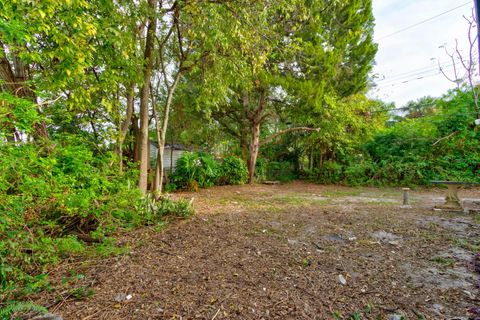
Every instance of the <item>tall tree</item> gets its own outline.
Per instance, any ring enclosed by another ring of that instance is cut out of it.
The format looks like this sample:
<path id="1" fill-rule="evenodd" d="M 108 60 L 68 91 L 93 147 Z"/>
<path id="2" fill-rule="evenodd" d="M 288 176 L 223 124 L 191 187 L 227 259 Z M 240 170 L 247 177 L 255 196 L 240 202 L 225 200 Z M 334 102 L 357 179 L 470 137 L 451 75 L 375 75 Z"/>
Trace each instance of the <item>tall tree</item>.
<path id="1" fill-rule="evenodd" d="M 238 51 L 241 55 L 235 58 L 242 62 L 243 72 L 236 76 L 239 80 L 229 81 L 229 90 L 223 103 L 218 103 L 211 114 L 227 133 L 238 139 L 249 167 L 249 181 L 253 182 L 256 161 L 261 144 L 271 141 L 282 134 L 297 131 L 318 131 L 315 113 L 321 117 L 321 111 L 327 106 L 326 97 L 345 97 L 365 90 L 368 83 L 368 74 L 371 69 L 376 47 L 372 40 L 373 20 L 371 1 L 358 0 L 346 2 L 332 2 L 319 0 L 301 1 L 277 2 L 264 1 L 236 12 L 236 16 L 246 34 L 242 36 L 248 39 L 248 45 L 238 42 Z M 284 120 L 284 126 L 267 127 L 268 120 Z M 279 111 L 285 116 L 279 118 Z"/>

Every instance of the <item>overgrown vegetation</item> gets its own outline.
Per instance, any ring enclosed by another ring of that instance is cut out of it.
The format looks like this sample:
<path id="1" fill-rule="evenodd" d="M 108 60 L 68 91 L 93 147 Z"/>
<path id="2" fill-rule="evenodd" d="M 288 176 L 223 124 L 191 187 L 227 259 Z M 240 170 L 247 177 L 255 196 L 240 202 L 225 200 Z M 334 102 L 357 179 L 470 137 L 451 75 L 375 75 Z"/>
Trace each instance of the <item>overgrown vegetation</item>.
<path id="1" fill-rule="evenodd" d="M 436 99 L 426 106 L 413 104 L 404 116 L 396 116 L 387 128 L 381 130 L 370 139 L 357 145 L 357 149 L 353 153 L 343 157 L 339 156 L 334 160 L 325 161 L 321 166 L 308 176 L 321 183 L 345 183 L 351 185 L 428 185 L 433 180 L 446 180 L 476 182 L 480 182 L 480 129 L 474 124 L 475 116 L 472 97 L 469 93 L 462 90 L 453 90 L 440 99 Z"/>
<path id="2" fill-rule="evenodd" d="M 110 152 L 100 152 L 87 141 L 77 136 L 63 135 L 54 140 L 45 142 L 41 145 L 26 144 L 20 146 L 7 144 L 0 147 L 0 213 L 0 284 L 1 318 L 5 319 L 15 312 L 34 310 L 42 310 L 32 304 L 17 302 L 24 297 L 49 288 L 48 270 L 63 259 L 78 258 L 82 256 L 94 255 L 107 256 L 125 251 L 116 247 L 115 241 L 110 235 L 119 228 L 128 228 L 157 223 L 171 216 L 187 217 L 193 213 L 191 205 L 188 201 L 174 202 L 168 199 L 154 200 L 150 197 L 142 196 L 135 184 L 135 169 L 120 175 L 112 164 L 116 157 Z"/>
<path id="3" fill-rule="evenodd" d="M 201 152 L 186 152 L 177 160 L 175 172 L 171 175 L 171 183 L 167 186 L 167 190 L 173 191 L 178 189 L 196 191 L 200 188 L 207 188 L 216 185 L 230 185 L 243 184 L 247 182 L 248 174 L 247 168 L 244 162 L 239 158 L 231 156 L 225 158 L 220 161 L 215 160 L 212 155 Z"/>
<path id="4" fill-rule="evenodd" d="M 464 85 L 438 99 L 428 98 L 411 105 L 404 114 L 396 114 L 393 106 L 366 97 L 377 46 L 373 41 L 372 1 L 277 0 L 187 1 L 102 1 L 94 0 L 56 1 L 2 1 L 0 5 L 0 297 L 4 315 L 31 308 L 17 301 L 48 286 L 47 270 L 60 261 L 93 253 L 102 256 L 126 251 L 115 248 L 112 233 L 120 228 L 129 228 L 158 223 L 172 216 L 187 217 L 193 212 L 189 201 L 174 202 L 163 195 L 164 148 L 168 139 L 171 146 L 181 144 L 203 152 L 185 152 L 166 186 L 167 191 L 186 190 L 267 180 L 287 181 L 299 178 L 310 179 L 320 183 L 343 183 L 353 185 L 427 184 L 436 178 L 479 182 L 480 174 L 480 132 L 473 122 L 478 115 L 477 95 Z M 158 147 L 157 155 L 149 154 L 153 139 Z"/>

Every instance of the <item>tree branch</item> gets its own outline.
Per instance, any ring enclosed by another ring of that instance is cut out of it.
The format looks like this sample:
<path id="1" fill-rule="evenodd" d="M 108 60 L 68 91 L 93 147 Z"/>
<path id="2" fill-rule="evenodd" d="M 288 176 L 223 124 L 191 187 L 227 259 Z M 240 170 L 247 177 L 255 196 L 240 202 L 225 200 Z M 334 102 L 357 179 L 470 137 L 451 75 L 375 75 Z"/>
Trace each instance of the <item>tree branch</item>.
<path id="1" fill-rule="evenodd" d="M 450 138 L 458 134 L 459 132 L 460 131 L 456 131 L 452 133 L 445 137 L 443 137 L 439 139 L 431 145 L 434 146 L 438 144 L 438 143 L 442 141 Z"/>
<path id="2" fill-rule="evenodd" d="M 259 143 L 262 145 L 268 143 L 272 141 L 281 135 L 291 132 L 301 131 L 318 132 L 320 131 L 320 128 L 299 127 L 298 127 L 294 127 L 296 128 L 291 128 L 283 130 L 271 135 L 264 139 Z"/>

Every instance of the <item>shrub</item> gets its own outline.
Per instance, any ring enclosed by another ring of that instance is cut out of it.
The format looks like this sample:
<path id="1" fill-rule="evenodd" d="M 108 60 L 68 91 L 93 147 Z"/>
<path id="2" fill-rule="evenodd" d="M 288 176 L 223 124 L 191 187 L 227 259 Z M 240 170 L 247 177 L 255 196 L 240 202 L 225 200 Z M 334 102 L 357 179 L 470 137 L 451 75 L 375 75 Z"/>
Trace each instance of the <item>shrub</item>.
<path id="1" fill-rule="evenodd" d="M 258 181 L 263 181 L 267 180 L 267 162 L 265 159 L 261 158 L 257 159 L 255 170 L 255 179 Z"/>
<path id="2" fill-rule="evenodd" d="M 194 210 L 191 201 L 183 199 L 177 200 L 179 201 L 174 201 L 167 196 L 162 197 L 157 199 L 150 195 L 147 195 L 141 202 L 141 211 L 144 212 L 145 218 L 148 223 L 154 223 L 160 221 L 164 218 L 173 217 L 181 217 L 185 218 L 193 214 Z"/>
<path id="3" fill-rule="evenodd" d="M 378 169 L 376 165 L 373 161 L 369 160 L 359 160 L 361 161 L 351 162 L 349 166 L 345 166 L 344 171 L 345 182 L 349 185 L 354 186 L 371 184 L 376 172 Z"/>
<path id="4" fill-rule="evenodd" d="M 9 309 L 9 314 L 23 310 L 31 306 L 14 302 L 26 295 L 40 291 L 48 286 L 47 270 L 63 258 L 95 251 L 104 255 L 122 253 L 123 249 L 116 248 L 114 239 L 107 236 L 119 227 L 132 227 L 160 222 L 162 218 L 171 215 L 186 217 L 194 212 L 188 201 L 174 202 L 170 200 L 156 203 L 157 208 L 155 212 L 147 211 L 144 205 L 145 201 L 136 186 L 137 171 L 129 169 L 128 174 L 118 174 L 117 170 L 111 166 L 115 159 L 110 152 L 102 153 L 92 148 L 83 140 L 73 136 L 64 136 L 55 141 L 38 146 L 30 144 L 20 145 L 0 145 L 0 246 L 0 301 L 11 301 L 6 305 L 0 304 L 0 309 Z M 93 251 L 81 239 L 88 239 L 95 242 Z"/>
<path id="5" fill-rule="evenodd" d="M 333 161 L 326 161 L 322 166 L 318 168 L 314 168 L 310 173 L 310 179 L 320 183 L 331 184 L 339 183 L 341 181 L 343 168 L 341 164 Z"/>
<path id="6" fill-rule="evenodd" d="M 223 159 L 223 162 L 220 169 L 220 173 L 219 184 L 233 185 L 244 184 L 248 181 L 248 170 L 246 165 L 243 160 L 236 157 L 231 156 Z"/>
<path id="7" fill-rule="evenodd" d="M 293 164 L 287 161 L 281 161 L 279 162 L 275 161 L 267 162 L 266 169 L 266 175 L 268 180 L 276 180 L 284 182 L 291 181 L 297 178 L 297 176 L 294 171 Z"/>
<path id="8" fill-rule="evenodd" d="M 199 152 L 186 152 L 177 160 L 175 172 L 172 174 L 171 179 L 174 184 L 180 188 L 192 191 L 196 191 L 201 188 L 211 187 L 217 183 L 219 176 L 219 165 L 211 155 Z"/>

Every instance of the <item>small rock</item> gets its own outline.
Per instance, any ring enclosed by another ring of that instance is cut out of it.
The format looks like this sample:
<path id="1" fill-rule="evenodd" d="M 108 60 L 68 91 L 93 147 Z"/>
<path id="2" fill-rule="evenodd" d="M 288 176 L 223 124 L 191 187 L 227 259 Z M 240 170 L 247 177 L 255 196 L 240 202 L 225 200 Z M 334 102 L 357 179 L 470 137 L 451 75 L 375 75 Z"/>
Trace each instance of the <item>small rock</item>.
<path id="1" fill-rule="evenodd" d="M 127 300 L 128 295 L 121 293 L 116 295 L 115 296 L 113 300 L 116 302 L 122 302 L 126 300 Z"/>
<path id="2" fill-rule="evenodd" d="M 433 304 L 432 309 L 437 315 L 441 315 L 443 312 L 444 307 L 440 304 Z"/>
<path id="3" fill-rule="evenodd" d="M 404 319 L 402 315 L 396 314 L 392 314 L 388 316 L 388 320 L 400 320 Z"/>
<path id="4" fill-rule="evenodd" d="M 50 313 L 45 313 L 47 314 L 37 316 L 31 319 L 34 320 L 63 320 L 63 318 L 61 316 Z"/>
<path id="5" fill-rule="evenodd" d="M 379 231 L 372 233 L 372 237 L 382 242 L 390 242 L 399 240 L 401 237 L 398 236 L 388 232 L 382 231 Z"/>
<path id="6" fill-rule="evenodd" d="M 133 296 L 130 294 L 129 293 L 126 297 L 126 300 L 131 300 Z"/>
<path id="7" fill-rule="evenodd" d="M 354 235 L 353 237 L 349 237 L 348 240 L 353 242 L 354 241 L 358 240 L 357 239 Z"/>
<path id="8" fill-rule="evenodd" d="M 126 296 L 125 294 L 119 294 L 115 295 L 115 296 L 113 300 L 116 302 L 120 302 L 124 300 L 125 300 Z"/>
<path id="9" fill-rule="evenodd" d="M 338 277 L 339 281 L 342 285 L 346 285 L 347 283 L 347 282 L 344 276 L 343 275 L 339 275 Z"/>
<path id="10" fill-rule="evenodd" d="M 322 238 L 328 241 L 337 242 L 344 242 L 345 240 L 341 235 L 337 234 L 333 234 L 325 236 Z"/>

